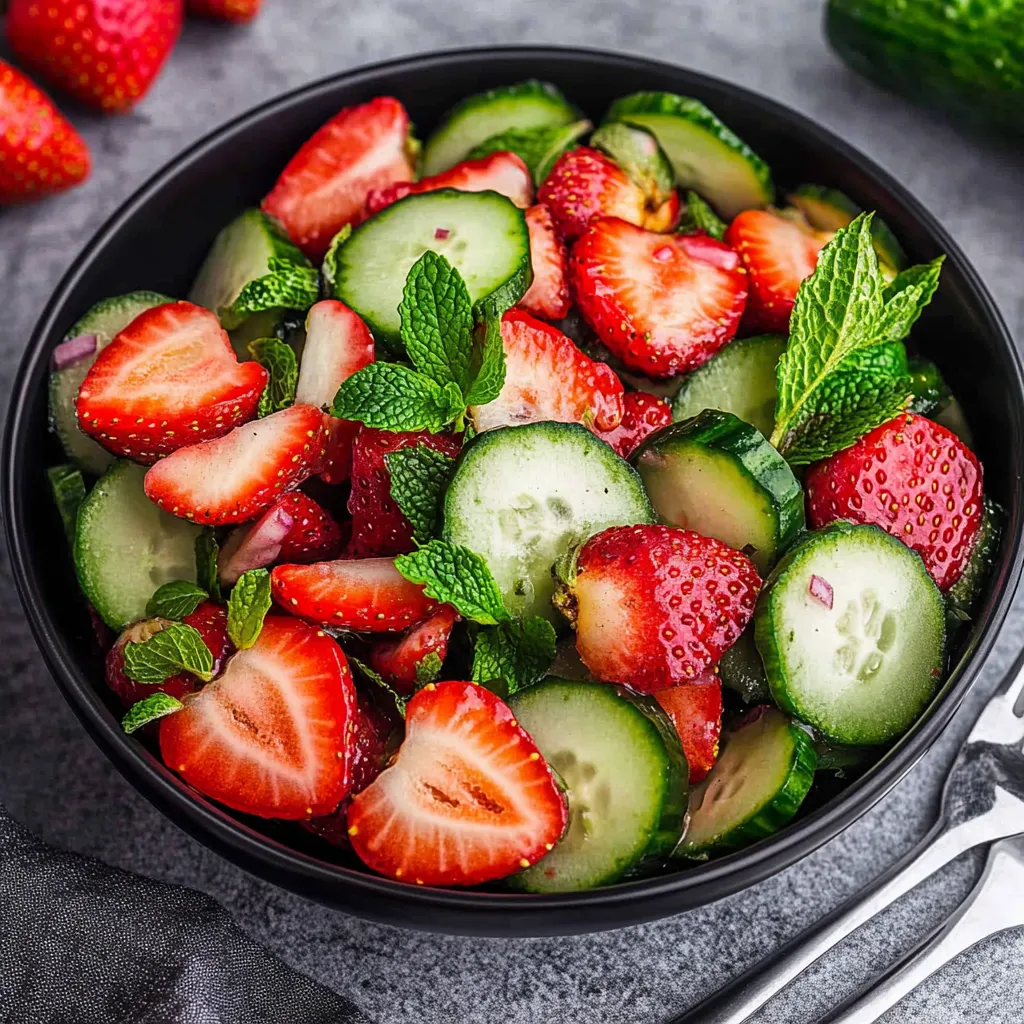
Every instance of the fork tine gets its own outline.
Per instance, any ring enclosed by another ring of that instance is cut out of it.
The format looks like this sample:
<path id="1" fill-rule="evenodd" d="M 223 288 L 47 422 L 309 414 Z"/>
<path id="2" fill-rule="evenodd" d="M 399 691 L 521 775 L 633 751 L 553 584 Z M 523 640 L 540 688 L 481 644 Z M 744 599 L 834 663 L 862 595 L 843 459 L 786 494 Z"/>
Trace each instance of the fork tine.
<path id="1" fill-rule="evenodd" d="M 1001 744 L 1020 745 L 1024 737 L 1024 687 L 1024 651 L 1014 662 L 998 692 L 984 708 L 968 738 L 968 742 L 980 741 Z"/>

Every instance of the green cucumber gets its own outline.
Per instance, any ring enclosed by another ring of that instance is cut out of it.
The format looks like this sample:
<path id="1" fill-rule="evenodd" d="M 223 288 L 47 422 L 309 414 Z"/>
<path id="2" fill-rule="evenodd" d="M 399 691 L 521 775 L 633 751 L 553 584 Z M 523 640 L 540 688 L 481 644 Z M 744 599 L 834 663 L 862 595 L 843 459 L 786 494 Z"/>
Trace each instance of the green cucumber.
<path id="1" fill-rule="evenodd" d="M 78 511 L 87 493 L 81 472 L 71 464 L 63 464 L 48 468 L 47 474 L 54 500 L 61 518 L 68 541 L 73 543 L 76 527 Z"/>
<path id="2" fill-rule="evenodd" d="M 986 496 L 983 500 L 983 514 L 973 552 L 960 577 L 946 592 L 948 615 L 947 620 L 951 631 L 970 621 L 976 603 L 990 575 L 998 554 L 1006 515 L 1004 510 L 994 501 Z"/>
<path id="3" fill-rule="evenodd" d="M 516 303 L 528 289 L 532 279 L 528 228 L 522 211 L 507 198 L 494 192 L 465 192 L 444 189 L 409 196 L 393 204 L 360 226 L 338 250 L 333 295 L 350 306 L 384 341 L 399 345 L 400 316 L 398 311 L 408 271 L 427 249 L 444 256 L 461 273 L 470 297 L 481 312 L 502 312 Z"/>
<path id="4" fill-rule="evenodd" d="M 449 111 L 438 128 L 431 135 L 423 147 L 422 172 L 425 176 L 438 174 L 464 159 L 473 149 L 493 136 L 511 129 L 526 129 L 563 126 L 577 120 L 577 112 L 554 86 L 533 79 L 516 84 L 497 88 L 467 97 Z"/>
<path id="5" fill-rule="evenodd" d="M 175 580 L 197 582 L 195 544 L 202 531 L 198 525 L 163 512 L 145 496 L 143 485 L 147 468 L 119 459 L 97 482 L 79 508 L 74 543 L 74 559 L 79 582 L 84 594 L 107 625 L 116 630 L 145 616 L 148 601 L 162 584 Z"/>
<path id="6" fill-rule="evenodd" d="M 736 693 L 744 704 L 753 705 L 761 704 L 770 700 L 770 692 L 762 661 L 754 640 L 754 630 L 752 625 L 743 631 L 737 640 L 722 655 L 718 667 L 722 684 Z"/>
<path id="7" fill-rule="evenodd" d="M 912 399 L 908 411 L 929 417 L 949 400 L 951 393 L 937 366 L 929 360 L 921 358 L 908 359 L 908 372 L 911 382 Z"/>
<path id="8" fill-rule="evenodd" d="M 708 200 L 720 215 L 729 220 L 743 210 L 766 206 L 774 200 L 774 190 L 768 165 L 698 100 L 664 92 L 639 92 L 615 101 L 605 116 L 605 121 L 620 121 L 651 131 L 673 166 L 677 185 L 685 189 L 692 189 Z"/>
<path id="9" fill-rule="evenodd" d="M 610 157 L 645 194 L 653 207 L 659 207 L 671 197 L 675 182 L 675 173 L 673 167 L 652 133 L 642 128 L 619 122 L 610 122 L 601 126 L 591 137 L 590 144 Z"/>
<path id="10" fill-rule="evenodd" d="M 691 419 L 665 427 L 649 436 L 630 457 L 642 480 L 655 511 L 664 522 L 715 538 L 749 555 L 763 575 L 804 527 L 804 493 L 787 462 L 757 429 L 732 414 L 708 409 Z"/>
<path id="11" fill-rule="evenodd" d="M 174 301 L 163 295 L 149 291 L 138 291 L 104 300 L 94 306 L 70 328 L 64 340 L 91 334 L 96 336 L 97 344 L 94 354 L 50 374 L 48 392 L 50 429 L 56 434 L 70 460 L 85 473 L 101 475 L 114 461 L 114 456 L 79 429 L 75 404 L 79 388 L 100 352 L 141 313 L 148 309 Z"/>
<path id="12" fill-rule="evenodd" d="M 703 859 L 713 854 L 739 849 L 772 835 L 791 820 L 799 809 L 813 782 L 817 756 L 810 737 L 783 714 L 772 708 L 765 707 L 754 710 L 727 738 L 717 761 L 706 778 L 690 793 L 689 822 L 676 856 Z"/>
<path id="13" fill-rule="evenodd" d="M 730 342 L 705 364 L 686 376 L 673 402 L 672 409 L 674 421 L 684 420 L 696 415 L 706 408 L 729 412 L 751 424 L 767 437 L 773 430 L 777 395 L 776 366 L 787 340 L 779 335 L 762 335 Z"/>
<path id="14" fill-rule="evenodd" d="M 478 435 L 462 450 L 444 498 L 442 537 L 471 549 L 485 560 L 501 591 L 510 614 L 519 616 L 542 615 L 556 623 L 560 617 L 550 602 L 554 591 L 552 567 L 573 548 L 607 527 L 654 522 L 654 515 L 638 474 L 606 444 L 581 425 L 543 421 L 519 426 L 497 428 Z"/>
<path id="15" fill-rule="evenodd" d="M 945 661 L 945 603 L 918 554 L 876 526 L 839 521 L 808 535 L 785 555 L 762 592 L 755 611 L 755 637 L 774 700 L 782 710 L 814 726 L 831 742 L 854 746 L 883 744 L 903 733 L 924 709 L 938 688 Z"/>
<path id="16" fill-rule="evenodd" d="M 679 840 L 686 804 L 688 770 L 679 739 L 668 718 L 652 698 L 609 684 L 549 679 L 514 694 L 508 702 L 518 722 L 529 732 L 548 763 L 566 784 L 569 815 L 567 830 L 554 849 L 533 866 L 507 879 L 509 886 L 530 892 L 560 892 L 588 889 L 639 875 L 661 866 Z"/>
<path id="17" fill-rule="evenodd" d="M 467 155 L 467 159 L 479 159 L 497 152 L 511 152 L 519 156 L 528 167 L 535 185 L 539 186 L 550 173 L 558 158 L 593 127 L 589 120 L 580 120 L 564 125 L 523 129 L 509 129 L 489 138 L 475 148 Z"/>

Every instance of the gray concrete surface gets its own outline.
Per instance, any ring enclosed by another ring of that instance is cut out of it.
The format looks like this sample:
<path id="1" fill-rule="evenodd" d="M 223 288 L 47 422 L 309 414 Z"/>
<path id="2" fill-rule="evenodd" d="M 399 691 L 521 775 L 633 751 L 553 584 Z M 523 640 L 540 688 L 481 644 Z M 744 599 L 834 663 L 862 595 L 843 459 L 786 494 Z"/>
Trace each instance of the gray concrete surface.
<path id="1" fill-rule="evenodd" d="M 252 879 L 185 837 L 130 788 L 86 737 L 52 684 L 25 625 L 5 561 L 0 567 L 0 686 L 0 798 L 18 818 L 49 840 L 136 871 L 196 886 L 218 897 L 242 925 L 293 965 L 352 997 L 381 1023 L 486 1024 L 658 1024 L 691 1004 L 848 896 L 911 845 L 929 823 L 942 773 L 977 707 L 1021 645 L 1024 623 L 1019 606 L 970 703 L 939 746 L 877 809 L 821 851 L 758 887 L 696 912 L 641 927 L 579 938 L 522 941 L 445 938 L 379 927 L 316 906 Z M 844 135 L 903 181 L 951 230 L 988 282 L 1018 338 L 1024 325 L 1024 256 L 1019 225 L 1024 188 L 1024 160 L 981 143 L 858 80 L 828 52 L 820 35 L 820 0 L 608 2 L 604 0 L 449 0 L 266 0 L 264 14 L 250 30 L 191 25 L 152 94 L 133 115 L 107 120 L 73 113 L 97 160 L 88 186 L 47 204 L 0 212 L 0 392 L 4 397 L 32 324 L 53 286 L 92 232 L 137 184 L 194 139 L 261 100 L 320 76 L 383 58 L 435 48 L 499 42 L 566 42 L 614 48 L 666 59 L 738 81 L 809 114 Z M 862 983 L 946 916 L 974 882 L 979 862 L 959 863 L 844 946 L 761 1017 L 772 1024 L 802 1024 Z M 1008 1024 L 1024 1020 L 1024 934 L 999 936 L 960 960 L 886 1018 L 888 1022 Z"/>

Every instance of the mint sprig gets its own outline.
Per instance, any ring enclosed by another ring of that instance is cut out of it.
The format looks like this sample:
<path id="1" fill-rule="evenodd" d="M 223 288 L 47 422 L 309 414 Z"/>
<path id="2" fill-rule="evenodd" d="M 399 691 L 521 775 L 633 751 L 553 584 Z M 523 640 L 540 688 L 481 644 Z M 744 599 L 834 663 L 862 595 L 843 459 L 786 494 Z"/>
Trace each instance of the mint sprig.
<path id="1" fill-rule="evenodd" d="M 454 460 L 424 445 L 416 446 L 385 454 L 384 458 L 390 477 L 390 494 L 413 528 L 413 538 L 417 544 L 425 544 L 433 536 L 437 526 L 442 498 L 452 475 Z"/>
<path id="2" fill-rule="evenodd" d="M 678 232 L 684 234 L 703 233 L 718 240 L 723 240 L 726 229 L 726 225 L 715 213 L 708 203 L 694 191 L 687 191 L 685 198 L 686 204 L 685 210 L 679 222 Z"/>
<path id="3" fill-rule="evenodd" d="M 197 629 L 187 624 L 174 623 L 142 642 L 126 644 L 124 649 L 125 673 L 130 679 L 142 683 L 159 683 L 180 672 L 189 672 L 208 682 L 212 678 L 213 656 Z"/>
<path id="4" fill-rule="evenodd" d="M 398 432 L 426 430 L 435 433 L 462 416 L 465 410 L 465 402 L 456 384 L 449 384 L 442 388 L 432 379 L 402 364 L 375 362 L 356 372 L 342 384 L 334 399 L 331 415 L 344 419 L 358 421 L 373 428 Z"/>
<path id="5" fill-rule="evenodd" d="M 320 287 L 318 270 L 310 265 L 302 265 L 280 257 L 271 257 L 268 262 L 268 273 L 245 284 L 237 298 L 229 305 L 218 310 L 222 325 L 227 330 L 235 329 L 254 313 L 277 309 L 306 310 L 319 299 Z"/>
<path id="6" fill-rule="evenodd" d="M 262 338 L 249 343 L 248 349 L 253 359 L 268 371 L 269 379 L 259 400 L 257 411 L 259 417 L 264 417 L 287 408 L 294 404 L 298 377 L 298 365 L 294 349 L 287 343 L 277 338 Z"/>
<path id="7" fill-rule="evenodd" d="M 162 692 L 157 692 L 133 705 L 122 719 L 122 726 L 126 734 L 131 734 L 150 723 L 180 710 L 184 707 L 183 703 L 172 696 Z"/>
<path id="8" fill-rule="evenodd" d="M 215 600 L 219 601 L 221 597 L 218 573 L 218 561 L 219 547 L 214 529 L 210 527 L 204 527 L 196 539 L 194 547 L 195 553 L 198 586 L 204 590 Z"/>
<path id="9" fill-rule="evenodd" d="M 255 569 L 243 573 L 235 584 L 229 597 L 227 627 L 229 637 L 237 649 L 244 650 L 253 646 L 261 633 L 265 617 L 272 603 L 270 572 L 266 569 Z"/>
<path id="10" fill-rule="evenodd" d="M 189 615 L 204 601 L 208 599 L 207 592 L 195 584 L 187 581 L 176 580 L 164 584 L 156 590 L 147 604 L 146 612 L 148 616 L 164 618 L 179 621 Z"/>
<path id="11" fill-rule="evenodd" d="M 483 682 L 501 679 L 505 682 L 509 695 L 538 681 L 545 676 L 554 661 L 556 638 L 554 627 L 547 619 L 537 616 L 520 621 L 502 623 L 494 627 L 481 629 L 476 636 L 471 674 L 474 681 Z"/>

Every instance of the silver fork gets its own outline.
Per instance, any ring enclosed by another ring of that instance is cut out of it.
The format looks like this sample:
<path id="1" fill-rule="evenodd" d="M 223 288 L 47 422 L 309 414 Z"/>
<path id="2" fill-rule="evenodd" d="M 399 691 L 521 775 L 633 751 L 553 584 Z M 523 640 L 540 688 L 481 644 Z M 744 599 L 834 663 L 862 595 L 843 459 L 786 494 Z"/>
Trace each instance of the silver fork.
<path id="1" fill-rule="evenodd" d="M 962 748 L 945 782 L 939 819 L 922 841 L 867 889 L 784 946 L 775 957 L 754 966 L 723 989 L 718 991 L 670 1024 L 744 1024 L 777 993 L 844 938 L 951 861 L 973 848 L 1024 833 L 1024 695 L 1024 652 L 1009 671 L 1000 692 L 988 702 Z M 1000 853 L 998 873 L 987 872 L 986 879 L 1003 879 L 1006 857 Z M 962 930 L 949 940 L 951 948 L 968 933 Z M 889 980 L 894 986 L 898 978 L 908 979 L 902 968 Z M 957 921 L 939 935 L 941 943 L 954 929 Z M 876 1018 L 837 1018 L 847 1024 Z M 921 958 L 932 957 L 934 947 L 929 946 Z M 941 963 L 929 959 L 931 974 Z"/>

